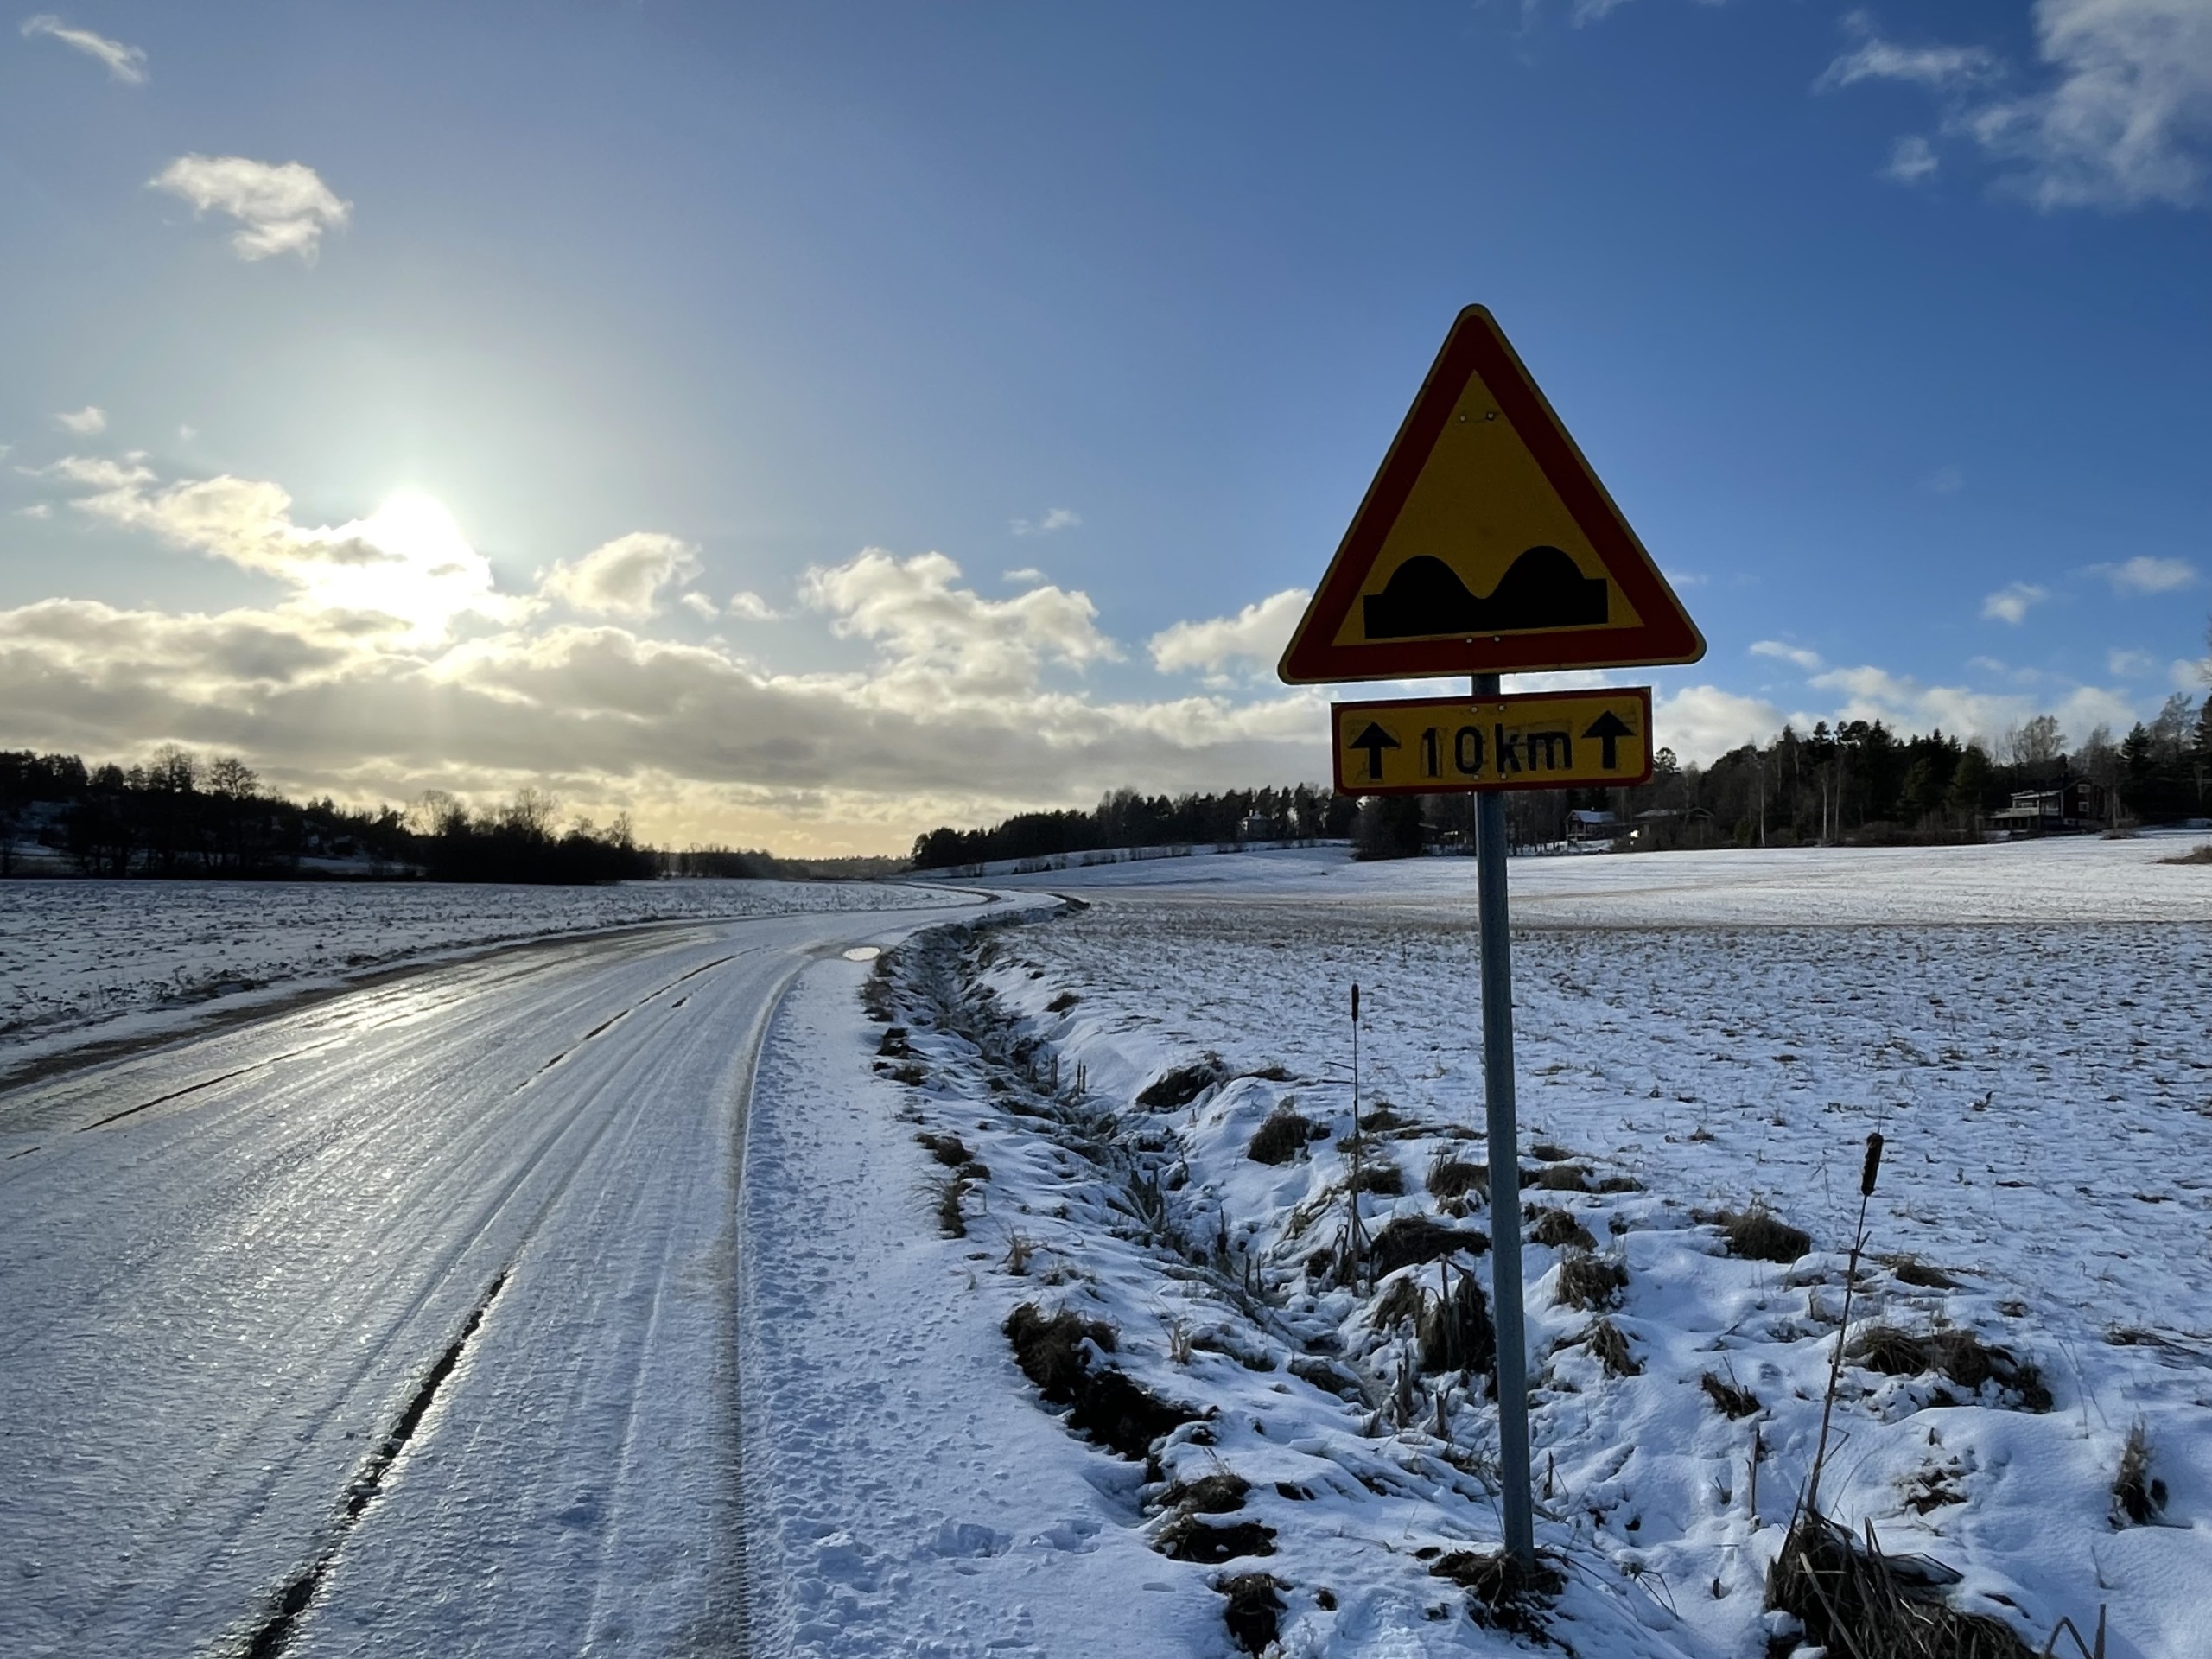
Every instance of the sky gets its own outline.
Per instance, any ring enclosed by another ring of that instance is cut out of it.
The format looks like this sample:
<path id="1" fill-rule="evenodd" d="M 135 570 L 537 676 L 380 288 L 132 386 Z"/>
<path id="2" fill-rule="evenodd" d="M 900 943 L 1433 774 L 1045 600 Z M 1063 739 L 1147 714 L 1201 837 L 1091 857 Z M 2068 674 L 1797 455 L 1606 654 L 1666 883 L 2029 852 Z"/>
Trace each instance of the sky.
<path id="1" fill-rule="evenodd" d="M 478 3 L 269 2 L 202 7 L 88 3 L 0 29 L 0 745 L 131 760 L 165 743 L 243 757 L 284 791 L 404 804 L 439 789 L 485 803 L 531 785 L 594 817 L 626 809 L 648 838 L 819 855 L 900 851 L 928 827 L 1147 792 L 1326 779 L 1328 689 L 1282 687 L 1274 664 L 1459 307 L 1487 304 L 1706 634 L 1702 663 L 1605 677 L 1656 687 L 1658 741 L 1699 760 L 1796 723 L 1872 717 L 1990 741 L 2044 711 L 2075 741 L 2202 692 L 2212 551 L 2212 4 L 2206 0 L 1934 0 L 1866 10 L 1827 0 L 1408 0 L 1400 4 Z"/>

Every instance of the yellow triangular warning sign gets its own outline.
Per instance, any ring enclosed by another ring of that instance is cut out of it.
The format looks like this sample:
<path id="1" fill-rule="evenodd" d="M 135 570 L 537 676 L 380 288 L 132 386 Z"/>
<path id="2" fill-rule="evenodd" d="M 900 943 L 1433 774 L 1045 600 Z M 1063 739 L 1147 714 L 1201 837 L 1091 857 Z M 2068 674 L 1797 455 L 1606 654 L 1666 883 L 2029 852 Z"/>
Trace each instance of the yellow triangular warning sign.
<path id="1" fill-rule="evenodd" d="M 1703 657 L 1704 639 L 1484 307 L 1461 312 L 1278 667 L 1289 683 L 1688 663 Z"/>

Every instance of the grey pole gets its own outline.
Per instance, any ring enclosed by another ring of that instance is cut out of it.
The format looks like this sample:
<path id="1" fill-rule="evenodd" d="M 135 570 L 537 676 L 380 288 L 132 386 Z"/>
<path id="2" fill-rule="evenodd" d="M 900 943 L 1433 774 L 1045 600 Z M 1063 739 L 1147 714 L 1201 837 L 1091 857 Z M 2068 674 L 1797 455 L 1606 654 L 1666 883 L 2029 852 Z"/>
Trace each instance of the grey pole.
<path id="1" fill-rule="evenodd" d="M 1528 1421 L 1517 1132 L 1514 1077 L 1505 808 L 1502 792 L 1487 791 L 1477 793 L 1477 850 L 1484 1060 L 1488 1146 L 1500 1451 L 1505 1546 L 1523 1567 L 1534 1565 L 1531 1470 Z M 1474 697 L 1498 696 L 1499 675 L 1473 676 Z"/>

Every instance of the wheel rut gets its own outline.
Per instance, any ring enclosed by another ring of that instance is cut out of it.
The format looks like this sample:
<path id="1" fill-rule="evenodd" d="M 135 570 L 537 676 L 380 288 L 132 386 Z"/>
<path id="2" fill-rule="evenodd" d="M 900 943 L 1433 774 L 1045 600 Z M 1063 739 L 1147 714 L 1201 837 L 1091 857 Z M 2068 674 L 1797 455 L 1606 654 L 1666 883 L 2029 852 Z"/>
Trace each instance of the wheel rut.
<path id="1" fill-rule="evenodd" d="M 453 1340 L 432 1363 L 383 1440 L 368 1455 L 347 1484 L 339 1513 L 319 1549 L 304 1567 L 270 1597 L 261 1623 L 231 1652 L 237 1659 L 271 1659 L 285 1651 L 299 1623 L 340 1554 L 353 1528 L 381 1494 L 385 1479 L 422 1426 L 441 1389 L 453 1374 L 490 1309 L 505 1287 L 512 1270 L 512 1264 L 495 1277 Z"/>

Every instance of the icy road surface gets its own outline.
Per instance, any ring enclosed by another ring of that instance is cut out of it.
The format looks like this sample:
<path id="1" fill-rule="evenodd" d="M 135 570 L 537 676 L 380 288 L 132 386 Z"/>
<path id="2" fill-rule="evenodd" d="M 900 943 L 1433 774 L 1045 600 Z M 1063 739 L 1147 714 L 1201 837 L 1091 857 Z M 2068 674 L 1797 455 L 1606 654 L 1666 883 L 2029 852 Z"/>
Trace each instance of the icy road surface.
<path id="1" fill-rule="evenodd" d="M 543 947 L 355 991 L 276 1018 L 0 1095 L 0 1653 L 384 1654 L 736 1651 L 741 1637 L 733 1332 L 737 1153 L 756 1044 L 783 986 L 810 959 L 866 938 L 895 938 L 929 918 L 906 913 L 765 916 Z"/>

